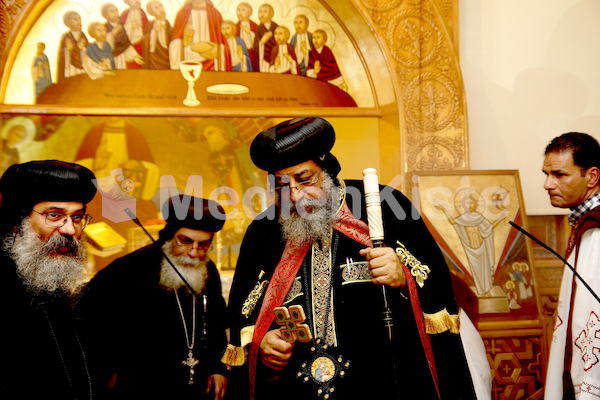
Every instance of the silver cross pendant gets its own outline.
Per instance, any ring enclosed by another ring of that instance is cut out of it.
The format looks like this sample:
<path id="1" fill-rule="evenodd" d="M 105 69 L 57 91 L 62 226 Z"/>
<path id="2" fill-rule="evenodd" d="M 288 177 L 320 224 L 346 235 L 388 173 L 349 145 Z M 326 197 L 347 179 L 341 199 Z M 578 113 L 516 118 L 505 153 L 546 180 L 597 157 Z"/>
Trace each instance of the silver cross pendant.
<path id="1" fill-rule="evenodd" d="M 199 360 L 194 357 L 192 350 L 189 350 L 188 357 L 187 359 L 182 362 L 182 364 L 190 368 L 189 385 L 192 385 L 194 382 L 194 372 L 195 374 L 194 368 L 198 363 L 199 365 Z"/>

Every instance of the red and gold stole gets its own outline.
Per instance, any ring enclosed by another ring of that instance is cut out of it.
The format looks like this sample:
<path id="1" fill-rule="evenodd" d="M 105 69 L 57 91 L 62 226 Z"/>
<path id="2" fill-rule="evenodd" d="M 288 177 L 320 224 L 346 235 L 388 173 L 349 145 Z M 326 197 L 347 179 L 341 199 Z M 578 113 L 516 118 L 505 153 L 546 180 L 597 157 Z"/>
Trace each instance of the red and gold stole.
<path id="1" fill-rule="evenodd" d="M 249 352 L 250 399 L 254 399 L 254 394 L 257 362 L 260 344 L 263 338 L 269 329 L 274 319 L 274 308 L 281 305 L 291 286 L 307 253 L 311 246 L 310 241 L 299 244 L 294 244 L 288 241 L 285 247 L 281 258 L 274 272 L 266 291 L 262 306 L 258 315 Z M 336 216 L 333 228 L 348 237 L 368 247 L 372 247 L 367 224 L 355 218 L 345 202 Z M 437 378 L 430 339 L 425 330 L 424 317 L 419 300 L 415 281 L 411 277 L 411 271 L 402 264 L 407 281 L 412 307 L 428 362 L 437 389 Z"/>

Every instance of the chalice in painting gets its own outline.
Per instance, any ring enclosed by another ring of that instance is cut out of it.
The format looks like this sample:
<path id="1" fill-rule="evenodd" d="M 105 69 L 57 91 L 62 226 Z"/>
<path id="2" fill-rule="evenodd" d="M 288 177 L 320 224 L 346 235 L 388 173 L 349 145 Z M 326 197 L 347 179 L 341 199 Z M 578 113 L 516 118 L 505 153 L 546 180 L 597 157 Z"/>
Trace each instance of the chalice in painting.
<path id="1" fill-rule="evenodd" d="M 201 103 L 196 97 L 194 86 L 195 82 L 199 77 L 202 70 L 202 63 L 193 61 L 181 61 L 179 65 L 181 73 L 188 83 L 188 89 L 186 98 L 183 100 L 183 104 L 187 106 L 197 106 Z"/>

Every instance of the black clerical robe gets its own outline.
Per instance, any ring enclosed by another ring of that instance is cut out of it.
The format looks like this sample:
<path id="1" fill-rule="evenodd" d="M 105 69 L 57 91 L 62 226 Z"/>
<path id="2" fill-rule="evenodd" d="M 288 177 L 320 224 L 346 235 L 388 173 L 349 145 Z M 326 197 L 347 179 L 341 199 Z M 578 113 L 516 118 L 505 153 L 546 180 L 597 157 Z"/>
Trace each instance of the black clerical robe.
<path id="1" fill-rule="evenodd" d="M 0 355 L 0 398 L 4 400 L 19 399 L 89 399 L 92 395 L 92 383 L 88 372 L 89 366 L 82 348 L 78 331 L 79 323 L 74 316 L 70 300 L 58 295 L 43 294 L 35 295 L 28 291 L 17 274 L 15 264 L 9 256 L 2 252 L 0 256 L 0 316 L 1 320 L 0 341 L 2 348 Z"/>
<path id="2" fill-rule="evenodd" d="M 116 373 L 114 388 L 108 392 L 117 398 L 131 399 L 135 398 L 204 399 L 208 376 L 214 374 L 227 375 L 226 367 L 219 361 L 227 344 L 224 322 L 225 304 L 221 292 L 220 276 L 213 262 L 207 263 L 208 277 L 203 293 L 208 297 L 207 312 L 203 313 L 200 299 L 196 307 L 196 319 L 194 355 L 201 363 L 195 367 L 194 384 L 189 385 L 190 369 L 181 363 L 188 357 L 188 348 L 182 319 L 174 292 L 168 291 L 159 285 L 161 256 L 159 245 L 154 244 L 142 248 L 115 261 L 97 273 L 88 285 L 80 303 L 80 309 L 88 329 L 94 334 L 89 344 L 91 357 L 98 362 L 99 368 L 94 369 L 94 376 L 106 385 Z M 192 336 L 192 295 L 184 289 L 180 289 L 178 294 L 186 319 L 189 341 Z M 202 321 L 206 321 L 207 336 L 202 336 Z"/>
<path id="3" fill-rule="evenodd" d="M 364 399 L 434 399 L 438 397 L 421 340 L 407 289 L 388 288 L 392 306 L 394 322 L 393 340 L 390 345 L 382 318 L 383 304 L 381 287 L 371 283 L 366 260 L 358 254 L 365 246 L 334 230 L 331 245 L 332 251 L 329 263 L 332 267 L 331 284 L 334 290 L 323 296 L 307 295 L 322 287 L 322 281 L 312 278 L 320 263 L 310 249 L 283 304 L 288 307 L 297 303 L 303 307 L 307 316 L 307 323 L 315 335 L 314 323 L 318 315 L 333 314 L 336 343 L 328 352 L 333 358 L 341 357 L 350 364 L 343 375 L 330 382 L 334 390 L 332 398 L 343 399 L 357 398 Z M 417 286 L 418 294 L 432 346 L 442 399 L 474 399 L 475 395 L 459 336 L 457 319 L 458 309 L 454 299 L 449 270 L 439 248 L 410 202 L 399 192 L 385 186 L 381 195 L 385 234 L 385 245 L 396 249 L 400 241 L 414 257 L 431 269 L 422 288 Z M 279 223 L 272 210 L 267 210 L 249 226 L 243 242 L 230 295 L 229 310 L 231 318 L 231 345 L 240 346 L 242 329 L 254 326 L 263 301 L 265 282 L 270 280 L 282 254 L 285 244 L 281 237 Z M 254 398 L 258 400 L 281 398 L 302 400 L 323 398 L 317 391 L 319 387 L 307 375 L 301 364 L 315 360 L 315 353 L 311 353 L 312 343 L 303 343 L 296 341 L 294 345 L 293 355 L 287 366 L 280 372 L 269 370 L 258 360 Z M 347 181 L 346 201 L 355 218 L 367 221 L 362 182 Z M 230 381 L 232 390 L 248 388 L 248 360 L 243 367 L 235 369 Z M 333 307 L 323 314 L 323 302 L 327 303 L 330 295 L 333 299 Z M 236 392 L 233 398 L 242 399 L 249 397 L 247 393 Z M 279 327 L 274 322 L 271 329 Z"/>

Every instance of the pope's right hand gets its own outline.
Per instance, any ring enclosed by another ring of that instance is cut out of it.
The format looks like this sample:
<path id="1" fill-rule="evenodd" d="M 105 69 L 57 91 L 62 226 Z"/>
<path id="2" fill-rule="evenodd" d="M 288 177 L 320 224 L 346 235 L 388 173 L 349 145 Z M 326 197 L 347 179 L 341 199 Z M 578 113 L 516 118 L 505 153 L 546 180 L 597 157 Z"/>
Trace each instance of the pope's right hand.
<path id="1" fill-rule="evenodd" d="M 266 333 L 261 342 L 260 347 L 260 354 L 263 364 L 272 369 L 278 371 L 283 369 L 287 364 L 292 355 L 293 347 L 293 343 L 288 343 L 281 338 L 281 333 L 279 329 L 275 329 Z"/>

